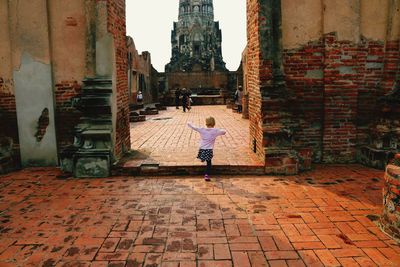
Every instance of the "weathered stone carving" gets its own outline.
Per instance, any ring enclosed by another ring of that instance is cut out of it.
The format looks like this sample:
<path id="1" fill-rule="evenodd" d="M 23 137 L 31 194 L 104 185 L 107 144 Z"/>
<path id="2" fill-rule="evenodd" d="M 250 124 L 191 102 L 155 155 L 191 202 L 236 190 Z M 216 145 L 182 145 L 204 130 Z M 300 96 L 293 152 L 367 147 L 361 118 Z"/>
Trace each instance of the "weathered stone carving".
<path id="1" fill-rule="evenodd" d="M 83 112 L 80 122 L 75 128 L 75 136 L 73 145 L 62 151 L 60 156 L 61 162 L 61 167 L 63 171 L 71 173 L 76 177 L 106 177 L 110 175 L 110 169 L 112 157 L 112 143 L 111 145 L 112 125 L 111 96 L 112 92 L 112 81 L 108 79 L 98 78 L 84 80 L 83 92 L 80 96 L 73 99 L 74 106 L 78 109 Z"/>
<path id="2" fill-rule="evenodd" d="M 372 167 L 384 169 L 388 163 L 393 158 L 395 154 L 400 152 L 400 116 L 399 118 L 400 110 L 400 83 L 398 80 L 393 90 L 383 97 L 378 100 L 377 120 L 374 121 L 370 126 L 369 145 L 361 148 L 359 154 L 359 160 L 362 163 Z"/>
<path id="3" fill-rule="evenodd" d="M 381 225 L 384 230 L 389 234 L 396 238 L 400 238 L 400 193 L 399 195 L 400 187 L 400 154 L 397 154 L 393 163 L 388 165 L 386 169 L 385 178 L 385 183 L 383 191 L 383 203 L 384 205 L 383 210 L 383 214 L 381 220 Z"/>

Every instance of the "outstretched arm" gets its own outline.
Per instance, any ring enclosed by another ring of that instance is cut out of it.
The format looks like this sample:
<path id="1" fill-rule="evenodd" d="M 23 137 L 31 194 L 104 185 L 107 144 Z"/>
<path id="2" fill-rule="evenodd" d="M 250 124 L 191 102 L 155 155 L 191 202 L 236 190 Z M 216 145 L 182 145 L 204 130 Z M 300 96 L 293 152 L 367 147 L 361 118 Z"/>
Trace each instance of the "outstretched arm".
<path id="1" fill-rule="evenodd" d="M 226 134 L 226 130 L 222 129 L 218 129 L 218 135 L 225 135 Z"/>
<path id="2" fill-rule="evenodd" d="M 188 126 L 189 127 L 198 132 L 199 132 L 200 128 L 199 128 L 195 126 L 190 122 L 187 124 Z"/>

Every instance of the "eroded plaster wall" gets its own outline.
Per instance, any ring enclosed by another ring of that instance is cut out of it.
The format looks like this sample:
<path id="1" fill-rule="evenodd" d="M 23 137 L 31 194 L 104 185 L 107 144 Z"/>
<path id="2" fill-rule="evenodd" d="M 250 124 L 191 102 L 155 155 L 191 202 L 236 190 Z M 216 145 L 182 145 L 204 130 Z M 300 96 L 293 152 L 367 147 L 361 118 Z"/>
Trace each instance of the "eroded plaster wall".
<path id="1" fill-rule="evenodd" d="M 78 96 L 82 91 L 82 80 L 99 76 L 113 79 L 112 110 L 113 122 L 114 156 L 118 157 L 129 148 L 129 130 L 126 64 L 125 21 L 125 1 L 91 0 L 79 0 L 73 1 L 51 0 L 14 1 L 0 0 L 0 57 L 2 63 L 0 67 L 0 109 L 2 133 L 12 137 L 16 148 L 20 147 L 23 166 L 34 165 L 58 165 L 57 153 L 74 142 L 74 129 L 82 115 L 73 105 L 72 98 Z"/>
<path id="2" fill-rule="evenodd" d="M 294 6 L 293 1 L 287 0 L 282 0 L 282 36 L 284 49 L 296 48 L 311 41 L 319 40 L 322 37 L 323 25 L 322 15 L 323 5 L 321 0 L 298 0 Z"/>
<path id="3" fill-rule="evenodd" d="M 10 33 L 12 60 L 12 66 L 18 125 L 21 160 L 22 166 L 54 166 L 58 164 L 55 124 L 54 115 L 55 111 L 54 106 L 54 102 L 50 48 L 47 6 L 47 1 L 37 0 L 30 1 L 9 1 L 8 9 L 9 13 Z"/>

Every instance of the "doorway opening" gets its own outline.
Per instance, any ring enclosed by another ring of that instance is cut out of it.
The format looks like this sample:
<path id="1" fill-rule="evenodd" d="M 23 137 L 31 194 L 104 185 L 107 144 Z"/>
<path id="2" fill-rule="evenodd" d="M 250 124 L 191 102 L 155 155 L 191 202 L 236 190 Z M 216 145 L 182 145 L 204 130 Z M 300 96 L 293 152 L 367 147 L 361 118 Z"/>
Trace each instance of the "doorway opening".
<path id="1" fill-rule="evenodd" d="M 248 116 L 248 109 L 244 108 L 246 114 L 238 113 L 238 102 L 234 98 L 235 92 L 239 87 L 243 87 L 243 94 L 246 94 L 246 82 L 243 65 L 246 42 L 246 8 L 242 8 L 242 33 L 243 45 L 236 53 L 237 60 L 236 65 L 228 64 L 233 71 L 228 70 L 222 57 L 222 52 L 230 53 L 222 49 L 229 46 L 229 27 L 236 28 L 234 37 L 236 41 L 240 32 L 233 22 L 238 21 L 237 14 L 226 21 L 214 21 L 214 10 L 218 11 L 220 3 L 216 0 L 213 6 L 199 9 L 189 5 L 190 1 L 179 3 L 172 9 L 172 16 L 165 23 L 157 22 L 158 27 L 162 24 L 169 25 L 164 31 L 168 37 L 162 41 L 161 34 L 157 35 L 157 47 L 144 47 L 145 39 L 154 37 L 154 30 L 146 30 L 153 34 L 141 35 L 132 33 L 132 48 L 127 51 L 131 55 L 129 73 L 135 73 L 136 77 L 150 77 L 144 80 L 146 91 L 158 93 L 157 97 L 141 90 L 143 100 L 131 98 L 131 112 L 134 116 L 130 124 L 131 146 L 131 158 L 125 165 L 130 167 L 151 166 L 204 166 L 196 157 L 200 135 L 187 127 L 187 123 L 191 122 L 200 127 L 205 127 L 205 119 L 212 115 L 216 120 L 216 127 L 227 130 L 227 135 L 218 138 L 215 144 L 213 164 L 218 166 L 260 167 L 264 164 L 253 151 L 253 140 L 250 136 Z M 193 106 L 189 112 L 183 112 L 181 98 L 176 101 L 175 92 L 184 88 L 192 92 Z M 127 35 L 136 27 L 150 28 L 155 24 L 154 20 L 148 24 L 144 21 L 139 25 L 129 21 L 130 13 L 138 9 L 138 3 L 133 9 L 133 4 L 127 3 Z M 158 63 L 159 47 L 170 47 L 166 52 L 168 56 L 161 65 Z M 193 26 L 193 37 L 190 31 L 184 31 L 190 28 L 191 20 L 185 18 L 191 16 L 211 21 L 204 22 L 197 20 Z M 129 77 L 132 85 L 130 95 L 135 96 L 139 91 L 135 77 Z M 161 8 L 164 14 L 155 16 L 168 17 L 166 8 Z M 226 38 L 226 42 L 222 43 L 222 32 Z M 150 52 L 137 52 L 147 48 Z M 147 62 L 143 61 L 145 53 Z M 178 5 L 186 4 L 183 8 Z"/>

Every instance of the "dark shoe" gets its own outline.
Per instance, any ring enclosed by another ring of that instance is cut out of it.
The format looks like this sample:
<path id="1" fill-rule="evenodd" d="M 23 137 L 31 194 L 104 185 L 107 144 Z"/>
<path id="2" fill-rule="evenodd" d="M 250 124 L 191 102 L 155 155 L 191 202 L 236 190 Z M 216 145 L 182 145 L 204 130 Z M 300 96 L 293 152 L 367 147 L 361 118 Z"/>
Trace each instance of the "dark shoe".
<path id="1" fill-rule="evenodd" d="M 208 182 L 211 181 L 209 176 L 207 174 L 204 176 L 204 180 Z"/>

